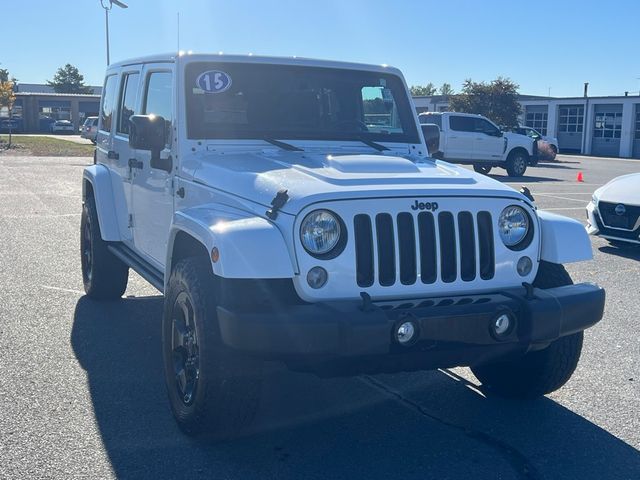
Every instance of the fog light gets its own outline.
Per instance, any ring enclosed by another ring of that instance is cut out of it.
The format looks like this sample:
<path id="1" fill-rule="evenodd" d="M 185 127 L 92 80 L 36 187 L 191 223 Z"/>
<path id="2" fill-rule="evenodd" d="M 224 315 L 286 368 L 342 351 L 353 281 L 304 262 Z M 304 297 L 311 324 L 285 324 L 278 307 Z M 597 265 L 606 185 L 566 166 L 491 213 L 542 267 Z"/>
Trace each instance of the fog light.
<path id="1" fill-rule="evenodd" d="M 328 274 L 326 270 L 322 267 L 316 266 L 309 270 L 307 274 L 307 281 L 310 287 L 314 289 L 318 289 L 323 287 L 326 283 L 328 279 Z"/>
<path id="2" fill-rule="evenodd" d="M 404 322 L 397 327 L 396 334 L 396 338 L 398 342 L 402 345 L 406 345 L 410 343 L 414 338 L 416 334 L 416 328 L 412 322 Z"/>
<path id="3" fill-rule="evenodd" d="M 506 336 L 511 332 L 514 322 L 511 316 L 506 313 L 502 313 L 495 318 L 492 323 L 492 332 L 496 338 L 500 339 Z"/>
<path id="4" fill-rule="evenodd" d="M 532 260 L 528 256 L 523 256 L 518 260 L 517 267 L 517 271 L 520 276 L 526 276 L 530 274 L 532 270 L 533 264 Z"/>

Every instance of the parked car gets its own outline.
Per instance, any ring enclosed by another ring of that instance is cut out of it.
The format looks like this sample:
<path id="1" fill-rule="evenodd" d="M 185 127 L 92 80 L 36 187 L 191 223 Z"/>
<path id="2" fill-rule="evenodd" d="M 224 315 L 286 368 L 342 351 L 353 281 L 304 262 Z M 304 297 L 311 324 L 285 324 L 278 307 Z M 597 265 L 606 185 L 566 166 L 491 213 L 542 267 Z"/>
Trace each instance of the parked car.
<path id="1" fill-rule="evenodd" d="M 528 137 L 510 132 L 504 132 L 495 124 L 488 119 L 480 115 L 454 112 L 426 112 L 419 115 L 420 124 L 436 124 L 440 129 L 439 151 L 434 156 L 450 162 L 472 164 L 476 172 L 488 174 L 493 167 L 500 167 L 505 168 L 510 176 L 522 176 L 526 171 L 528 165 L 536 163 L 538 155 L 537 142 Z"/>
<path id="2" fill-rule="evenodd" d="M 289 58 L 217 55 L 159 55 L 112 64 L 107 69 L 97 138 L 96 163 L 84 169 L 81 229 L 81 261 L 84 289 L 91 299 L 117 301 L 127 288 L 129 268 L 134 270 L 164 294 L 161 353 L 170 406 L 180 428 L 189 435 L 211 430 L 217 437 L 237 433 L 255 415 L 264 378 L 263 361 L 281 361 L 293 370 L 332 376 L 469 366 L 488 390 L 510 397 L 536 397 L 558 389 L 571 377 L 580 357 L 584 330 L 602 319 L 605 291 L 591 283 L 574 284 L 562 264 L 592 259 L 591 243 L 581 222 L 539 210 L 525 195 L 493 179 L 429 157 L 406 82 L 399 71 L 391 67 Z M 394 117 L 381 123 L 365 122 L 365 106 L 371 110 L 383 101 Z"/>
<path id="3" fill-rule="evenodd" d="M 587 206 L 587 213 L 588 221 L 587 230 L 589 234 L 600 236 L 617 245 L 640 245 L 640 172 L 617 177 L 595 191 L 590 202 Z"/>
<path id="4" fill-rule="evenodd" d="M 50 133 L 55 134 L 63 134 L 74 133 L 74 128 L 72 122 L 65 120 L 57 120 L 50 125 Z"/>
<path id="5" fill-rule="evenodd" d="M 87 117 L 81 128 L 81 137 L 91 140 L 95 145 L 96 140 L 98 125 L 98 117 Z"/>
<path id="6" fill-rule="evenodd" d="M 538 141 L 538 146 L 539 156 L 542 158 L 546 158 L 550 160 L 554 160 L 559 150 L 557 137 L 543 135 L 534 128 L 526 126 L 518 126 L 511 128 L 512 132 L 528 136 Z"/>
<path id="7" fill-rule="evenodd" d="M 0 132 L 7 133 L 10 131 L 13 133 L 17 133 L 20 129 L 20 122 L 16 119 L 5 119 L 0 119 Z"/>

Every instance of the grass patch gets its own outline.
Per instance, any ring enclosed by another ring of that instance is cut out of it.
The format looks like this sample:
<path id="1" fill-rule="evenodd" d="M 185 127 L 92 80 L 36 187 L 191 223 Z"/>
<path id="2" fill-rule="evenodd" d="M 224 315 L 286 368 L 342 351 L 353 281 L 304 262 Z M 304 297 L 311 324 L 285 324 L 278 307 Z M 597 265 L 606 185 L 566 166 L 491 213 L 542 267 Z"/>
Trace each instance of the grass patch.
<path id="1" fill-rule="evenodd" d="M 0 135 L 0 154 L 35 156 L 72 157 L 92 157 L 95 147 L 91 145 L 78 144 L 70 141 L 48 137 L 13 135 L 11 148 L 7 148 L 8 135 Z"/>

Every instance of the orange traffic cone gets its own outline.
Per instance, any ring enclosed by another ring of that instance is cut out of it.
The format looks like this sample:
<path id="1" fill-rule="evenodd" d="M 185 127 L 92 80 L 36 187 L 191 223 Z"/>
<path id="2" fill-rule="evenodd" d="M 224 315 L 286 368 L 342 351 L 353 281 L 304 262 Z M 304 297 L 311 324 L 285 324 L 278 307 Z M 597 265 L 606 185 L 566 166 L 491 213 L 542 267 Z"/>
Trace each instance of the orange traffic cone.
<path id="1" fill-rule="evenodd" d="M 580 170 L 577 175 L 577 182 L 584 182 L 583 175 L 583 174 Z"/>

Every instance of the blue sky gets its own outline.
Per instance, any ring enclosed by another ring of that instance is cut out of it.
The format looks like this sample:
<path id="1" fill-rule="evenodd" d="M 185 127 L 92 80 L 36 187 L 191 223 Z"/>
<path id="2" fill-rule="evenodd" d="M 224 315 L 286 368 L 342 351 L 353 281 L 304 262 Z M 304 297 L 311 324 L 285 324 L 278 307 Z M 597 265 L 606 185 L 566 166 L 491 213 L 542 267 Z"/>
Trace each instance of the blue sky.
<path id="1" fill-rule="evenodd" d="M 499 75 L 509 77 L 520 84 L 521 93 L 546 95 L 551 87 L 551 96 L 580 96 L 585 81 L 590 83 L 590 95 L 621 95 L 625 91 L 639 92 L 640 88 L 640 23 L 640 2 L 632 0 L 611 2 L 594 1 L 549 1 L 379 0 L 227 0 L 122 0 L 129 4 L 127 11 L 114 7 L 110 20 L 112 61 L 152 53 L 175 51 L 177 47 L 176 13 L 181 12 L 180 48 L 197 52 L 248 53 L 274 55 L 292 55 L 394 65 L 403 71 L 409 84 L 451 83 L 457 91 L 464 79 L 490 80 Z M 11 21 L 3 20 L 0 65 L 24 83 L 39 83 L 51 78 L 58 67 L 68 62 L 78 66 L 88 84 L 101 84 L 105 66 L 104 13 L 97 0 L 10 0 Z"/>

